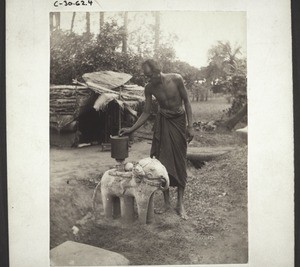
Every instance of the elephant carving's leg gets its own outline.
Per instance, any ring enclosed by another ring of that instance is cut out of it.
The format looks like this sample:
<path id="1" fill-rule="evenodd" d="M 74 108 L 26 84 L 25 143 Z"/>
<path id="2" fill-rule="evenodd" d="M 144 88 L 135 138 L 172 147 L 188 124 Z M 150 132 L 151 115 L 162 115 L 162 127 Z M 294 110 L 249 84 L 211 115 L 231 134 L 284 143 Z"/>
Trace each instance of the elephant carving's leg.
<path id="1" fill-rule="evenodd" d="M 105 217 L 108 219 L 112 219 L 113 217 L 113 197 L 111 195 L 102 193 L 102 200 L 104 212 Z"/>
<path id="2" fill-rule="evenodd" d="M 121 217 L 127 222 L 132 222 L 134 219 L 134 197 L 129 196 L 125 196 L 125 197 L 120 198 L 121 206 Z"/>
<path id="3" fill-rule="evenodd" d="M 154 221 L 154 191 L 150 197 L 148 207 L 147 222 L 151 223 L 152 222 Z"/>
<path id="4" fill-rule="evenodd" d="M 140 223 L 145 224 L 147 223 L 148 206 L 148 200 L 142 199 L 144 200 L 137 200 L 138 216 L 138 220 L 139 218 Z"/>
<path id="5" fill-rule="evenodd" d="M 113 205 L 113 218 L 119 218 L 121 214 L 120 200 L 119 197 L 113 197 L 112 201 Z"/>
<path id="6" fill-rule="evenodd" d="M 146 224 L 147 223 L 149 206 L 150 206 L 150 209 L 154 209 L 153 196 L 152 198 L 153 192 L 144 192 L 144 194 L 140 195 L 141 194 L 136 195 L 136 200 L 137 204 L 139 221 L 144 224 Z M 150 216 L 154 217 L 151 213 Z M 153 211 L 149 212 L 152 213 L 152 212 Z"/>

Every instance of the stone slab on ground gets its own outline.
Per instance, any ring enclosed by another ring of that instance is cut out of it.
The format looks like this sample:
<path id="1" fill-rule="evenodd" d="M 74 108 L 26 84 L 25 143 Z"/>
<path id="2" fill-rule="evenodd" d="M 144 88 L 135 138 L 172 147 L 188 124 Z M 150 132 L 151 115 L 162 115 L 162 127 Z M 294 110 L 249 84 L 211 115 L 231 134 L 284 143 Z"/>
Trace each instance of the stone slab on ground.
<path id="1" fill-rule="evenodd" d="M 221 155 L 225 154 L 235 149 L 234 147 L 188 147 L 187 152 L 187 159 L 191 160 L 204 161 L 208 161 L 212 160 L 217 157 Z"/>
<path id="2" fill-rule="evenodd" d="M 96 247 L 76 242 L 71 241 L 67 241 L 62 244 L 54 248 L 50 252 L 50 256 L 51 266 L 122 266 L 129 265 L 129 260 L 122 255 L 115 252 L 110 251 Z"/>

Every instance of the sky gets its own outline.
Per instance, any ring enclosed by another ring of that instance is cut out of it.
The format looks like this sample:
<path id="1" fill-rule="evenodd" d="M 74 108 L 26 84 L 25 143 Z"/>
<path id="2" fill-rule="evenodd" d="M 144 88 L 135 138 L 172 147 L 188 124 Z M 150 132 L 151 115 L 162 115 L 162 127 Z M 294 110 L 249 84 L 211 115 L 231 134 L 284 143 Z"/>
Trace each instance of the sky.
<path id="1" fill-rule="evenodd" d="M 189 11 L 163 11 L 161 14 L 161 30 L 163 35 L 167 36 L 171 34 L 177 35 L 177 39 L 173 45 L 178 59 L 187 62 L 191 65 L 199 68 L 207 65 L 207 54 L 209 49 L 219 41 L 229 41 L 233 47 L 238 46 L 242 46 L 242 56 L 246 56 L 247 43 L 246 38 L 246 12 L 211 12 Z M 129 12 L 129 32 L 137 25 L 142 22 L 137 21 L 138 17 L 142 17 L 144 23 L 154 25 L 154 18 L 150 12 Z M 74 27 L 74 32 L 82 33 L 85 29 L 85 12 L 77 12 Z M 62 13 L 61 18 L 61 28 L 68 31 L 70 28 L 72 13 Z M 95 33 L 99 32 L 99 12 L 91 13 L 91 31 Z M 119 13 L 109 13 L 104 14 L 106 19 L 114 18 L 122 25 L 122 19 Z"/>

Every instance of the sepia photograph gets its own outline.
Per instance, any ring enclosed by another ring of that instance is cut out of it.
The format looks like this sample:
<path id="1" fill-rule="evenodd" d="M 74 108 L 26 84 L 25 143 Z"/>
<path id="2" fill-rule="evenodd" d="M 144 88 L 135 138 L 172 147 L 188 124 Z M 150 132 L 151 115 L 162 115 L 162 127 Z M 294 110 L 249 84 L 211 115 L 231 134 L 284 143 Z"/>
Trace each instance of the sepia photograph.
<path id="1" fill-rule="evenodd" d="M 7 163 L 8 257 L 10 267 L 85 266 L 192 266 L 293 267 L 295 262 L 294 179 L 293 89 L 291 8 L 288 0 L 253 0 L 202 1 L 162 0 L 35 0 L 29 1 L 11 0 L 6 2 L 5 50 Z"/>
<path id="2" fill-rule="evenodd" d="M 50 178 L 50 242 L 49 246 L 51 266 L 159 265 L 222 264 L 242 264 L 248 262 L 248 145 L 247 58 L 247 13 L 240 11 L 155 11 L 87 12 L 49 12 L 50 54 L 49 84 Z"/>

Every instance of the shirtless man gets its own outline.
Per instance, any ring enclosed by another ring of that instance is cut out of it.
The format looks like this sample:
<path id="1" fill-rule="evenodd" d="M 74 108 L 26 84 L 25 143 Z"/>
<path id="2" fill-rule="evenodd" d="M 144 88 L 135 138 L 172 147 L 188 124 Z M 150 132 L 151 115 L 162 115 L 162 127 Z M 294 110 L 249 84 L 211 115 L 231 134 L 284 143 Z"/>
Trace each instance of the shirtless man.
<path id="1" fill-rule="evenodd" d="M 147 60 L 142 65 L 144 74 L 149 78 L 149 82 L 145 88 L 145 104 L 143 112 L 135 124 L 129 128 L 122 128 L 119 133 L 121 135 L 127 135 L 135 131 L 146 122 L 150 115 L 152 100 L 152 95 L 156 98 L 159 104 L 159 111 L 157 115 L 154 127 L 154 133 L 150 155 L 151 157 L 156 156 L 166 168 L 170 177 L 170 185 L 178 187 L 178 193 L 176 210 L 183 219 L 187 218 L 183 203 L 183 198 L 187 175 L 186 172 L 186 162 L 187 144 L 193 139 L 192 116 L 192 111 L 187 92 L 180 74 L 165 74 L 161 72 L 156 62 L 152 60 Z M 167 210 L 171 209 L 169 190 L 164 192 L 165 208 Z"/>

